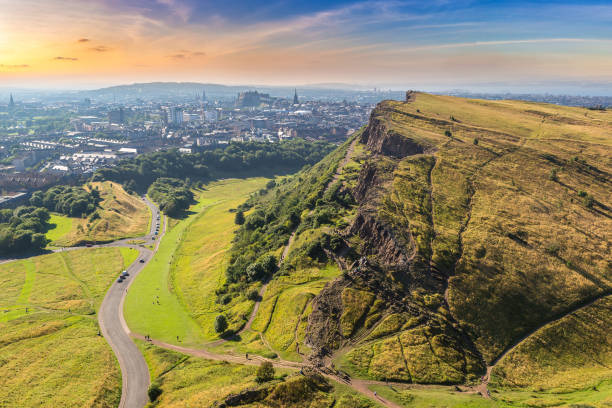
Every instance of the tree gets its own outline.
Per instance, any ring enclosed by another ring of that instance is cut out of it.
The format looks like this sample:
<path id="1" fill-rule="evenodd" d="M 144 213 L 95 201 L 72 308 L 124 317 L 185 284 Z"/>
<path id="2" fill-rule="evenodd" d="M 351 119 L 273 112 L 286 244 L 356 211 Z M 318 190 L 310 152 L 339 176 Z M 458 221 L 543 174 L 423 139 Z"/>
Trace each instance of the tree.
<path id="1" fill-rule="evenodd" d="M 273 379 L 275 373 L 274 368 L 271 362 L 265 361 L 260 366 L 257 370 L 256 375 L 256 381 L 260 383 L 269 381 Z"/>
<path id="2" fill-rule="evenodd" d="M 227 321 L 224 315 L 221 314 L 216 317 L 214 324 L 214 328 L 217 333 L 223 333 L 227 329 L 228 325 Z"/>
<path id="3" fill-rule="evenodd" d="M 160 386 L 157 382 L 153 382 L 150 386 L 148 390 L 148 396 L 150 401 L 153 402 L 162 394 L 162 390 Z"/>
<path id="4" fill-rule="evenodd" d="M 245 221 L 245 219 L 243 211 L 237 211 L 235 217 L 235 224 L 239 225 L 243 225 Z"/>

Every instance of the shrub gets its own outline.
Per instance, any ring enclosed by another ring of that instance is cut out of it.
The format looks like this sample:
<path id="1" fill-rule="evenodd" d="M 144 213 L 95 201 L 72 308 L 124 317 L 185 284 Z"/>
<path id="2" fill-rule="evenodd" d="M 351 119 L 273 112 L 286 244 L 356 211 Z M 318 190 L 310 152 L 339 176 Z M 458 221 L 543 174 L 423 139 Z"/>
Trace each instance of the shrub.
<path id="1" fill-rule="evenodd" d="M 149 386 L 148 391 L 148 396 L 150 401 L 153 402 L 162 394 L 162 390 L 158 382 L 154 382 Z"/>
<path id="2" fill-rule="evenodd" d="M 253 289 L 248 292 L 247 297 L 248 300 L 255 301 L 259 300 L 259 292 L 255 289 Z"/>
<path id="3" fill-rule="evenodd" d="M 244 213 L 241 211 L 237 211 L 235 217 L 235 224 L 239 225 L 243 225 L 245 221 Z"/>
<path id="4" fill-rule="evenodd" d="M 227 320 L 224 315 L 218 315 L 215 320 L 214 324 L 214 328 L 217 333 L 222 333 L 226 331 L 228 327 L 228 325 Z"/>
<path id="5" fill-rule="evenodd" d="M 452 137 L 452 132 L 450 130 L 446 130 L 444 134 L 445 134 L 446 137 Z"/>
<path id="6" fill-rule="evenodd" d="M 272 380 L 274 377 L 274 368 L 272 364 L 272 363 L 265 361 L 267 362 L 263 362 L 257 370 L 256 375 L 256 381 L 260 383 L 266 382 Z"/>
<path id="7" fill-rule="evenodd" d="M 480 144 L 479 143 L 479 139 L 478 138 L 474 138 L 473 140 L 473 144 L 476 145 Z"/>

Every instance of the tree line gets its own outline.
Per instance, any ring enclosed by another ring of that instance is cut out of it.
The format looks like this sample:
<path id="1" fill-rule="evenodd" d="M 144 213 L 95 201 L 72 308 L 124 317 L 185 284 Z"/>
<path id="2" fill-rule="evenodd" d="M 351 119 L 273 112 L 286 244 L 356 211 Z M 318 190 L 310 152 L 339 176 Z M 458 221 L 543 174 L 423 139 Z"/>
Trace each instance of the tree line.
<path id="1" fill-rule="evenodd" d="M 44 192 L 38 190 L 32 194 L 29 201 L 32 206 L 39 207 L 43 207 L 48 210 L 74 217 L 79 217 L 92 213 L 101 200 L 99 191 L 95 189 L 88 191 L 81 187 L 59 185 L 50 188 Z"/>
<path id="2" fill-rule="evenodd" d="M 48 210 L 44 208 L 32 206 L 21 206 L 15 209 L 4 209 L 0 210 L 0 253 L 5 254 L 12 254 L 22 252 L 28 250 L 37 251 L 42 249 L 47 245 L 48 241 L 45 236 L 45 232 L 48 228 L 48 222 L 50 218 Z"/>
<path id="3" fill-rule="evenodd" d="M 277 143 L 266 143 L 256 142 L 232 143 L 225 147 L 189 154 L 181 154 L 175 149 L 145 154 L 118 162 L 114 167 L 100 169 L 94 173 L 92 181 L 103 181 L 107 180 L 138 187 L 143 191 L 160 177 L 203 180 L 224 176 L 249 175 L 254 171 L 285 172 L 294 172 L 308 164 L 314 164 L 320 160 L 334 148 L 332 144 L 325 142 L 311 142 L 299 139 Z"/>

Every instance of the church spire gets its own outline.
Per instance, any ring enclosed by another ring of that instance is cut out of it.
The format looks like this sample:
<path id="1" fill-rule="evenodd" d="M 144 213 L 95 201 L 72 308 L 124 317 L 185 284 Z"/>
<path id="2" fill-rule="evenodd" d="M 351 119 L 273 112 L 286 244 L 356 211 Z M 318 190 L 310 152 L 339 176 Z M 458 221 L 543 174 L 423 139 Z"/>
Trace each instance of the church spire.
<path id="1" fill-rule="evenodd" d="M 10 95 L 9 106 L 8 104 L 9 108 L 13 108 L 15 104 L 14 101 L 12 93 Z"/>
<path id="2" fill-rule="evenodd" d="M 298 96 L 297 91 L 297 89 L 294 89 L 294 93 L 293 102 L 294 106 L 296 104 L 299 104 Z"/>

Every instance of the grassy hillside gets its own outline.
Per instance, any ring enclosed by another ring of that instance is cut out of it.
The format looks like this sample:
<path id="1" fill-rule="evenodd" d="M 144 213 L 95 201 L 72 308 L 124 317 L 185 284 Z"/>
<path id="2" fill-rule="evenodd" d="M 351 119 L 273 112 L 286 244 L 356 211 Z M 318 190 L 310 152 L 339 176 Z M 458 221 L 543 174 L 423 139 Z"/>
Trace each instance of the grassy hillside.
<path id="1" fill-rule="evenodd" d="M 181 344 L 201 344 L 204 340 L 218 337 L 213 328 L 214 319 L 220 312 L 216 302 L 215 290 L 224 282 L 224 266 L 227 262 L 225 255 L 235 230 L 234 213 L 229 211 L 247 199 L 249 195 L 264 186 L 268 180 L 263 178 L 230 179 L 212 183 L 197 193 L 197 203 L 191 207 L 186 218 L 169 222 L 169 228 L 160 245 L 158 253 L 137 278 L 132 286 L 125 303 L 126 319 L 132 330 L 175 344 L 178 336 Z M 233 307 L 235 319 L 231 320 L 233 325 L 245 324 L 241 316 L 250 313 L 253 303 L 242 296 L 227 307 Z"/>
<path id="2" fill-rule="evenodd" d="M 500 390 L 528 387 L 539 391 L 577 390 L 612 378 L 608 362 L 611 348 L 604 331 L 609 313 L 605 296 L 611 293 L 612 192 L 612 112 L 515 101 L 483 101 L 416 93 L 410 102 L 385 101 L 377 106 L 367 127 L 320 163 L 244 204 L 250 212 L 236 235 L 231 255 L 226 293 L 236 293 L 265 280 L 248 274 L 249 267 L 271 253 L 278 258 L 293 231 L 294 240 L 280 269 L 272 275 L 252 329 L 262 335 L 267 347 L 288 358 L 313 358 L 327 364 L 330 358 L 355 376 L 418 383 L 475 383 L 506 349 L 512 349 L 493 370 L 492 386 Z M 602 300 L 571 315 L 573 311 L 596 299 Z M 342 271 L 322 273 L 335 264 Z M 571 354 L 578 347 L 587 359 Z M 546 324 L 570 313 L 549 328 Z"/>
<path id="3" fill-rule="evenodd" d="M 119 366 L 111 349 L 99 332 L 96 316 L 96 312 L 108 288 L 119 272 L 135 259 L 136 251 L 125 248 L 100 248 L 70 251 L 40 256 L 0 265 L 0 376 L 2 383 L 0 390 L 0 406 L 80 407 L 84 406 L 103 407 L 117 405 L 121 394 L 121 376 Z"/>
<path id="4" fill-rule="evenodd" d="M 52 215 L 50 222 L 52 227 L 47 233 L 47 238 L 51 241 L 50 246 L 62 247 L 73 246 L 88 242 L 107 242 L 123 238 L 142 236 L 147 233 L 151 214 L 145 203 L 138 197 L 127 193 L 120 184 L 109 182 L 94 182 L 83 186 L 87 189 L 95 188 L 99 190 L 102 199 L 97 210 L 91 215 L 86 218 L 73 218 L 57 214 Z"/>

